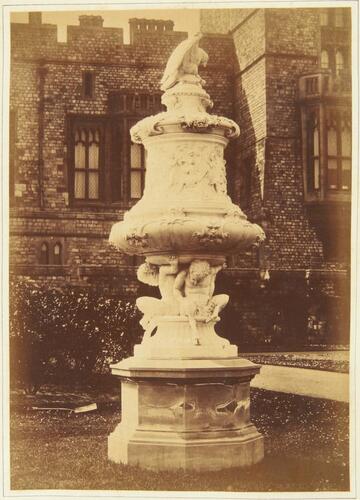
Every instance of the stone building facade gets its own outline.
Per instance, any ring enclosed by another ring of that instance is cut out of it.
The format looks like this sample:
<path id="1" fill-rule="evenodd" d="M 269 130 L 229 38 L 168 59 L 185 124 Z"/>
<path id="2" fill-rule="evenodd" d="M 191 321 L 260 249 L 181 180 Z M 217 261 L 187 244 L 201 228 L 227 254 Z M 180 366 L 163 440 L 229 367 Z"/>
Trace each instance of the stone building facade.
<path id="1" fill-rule="evenodd" d="M 218 279 L 218 288 L 232 289 L 232 300 L 224 326 L 234 339 L 252 339 L 252 344 L 279 345 L 285 338 L 313 343 L 348 341 L 351 151 L 350 9 L 243 9 L 205 10 L 201 12 L 202 46 L 209 55 L 209 65 L 201 72 L 214 103 L 213 113 L 231 117 L 240 125 L 241 138 L 227 148 L 228 187 L 234 202 L 238 203 L 251 220 L 262 224 L 267 234 L 267 242 L 262 248 L 231 258 L 226 269 Z M 138 262 L 112 249 L 107 242 L 110 228 L 141 195 L 146 169 L 144 150 L 130 141 L 129 130 L 139 118 L 161 111 L 159 83 L 168 57 L 173 49 L 188 34 L 174 31 L 172 21 L 130 19 L 130 44 L 124 44 L 122 28 L 103 28 L 101 16 L 80 16 L 79 26 L 68 26 L 66 43 L 57 42 L 57 26 L 42 24 L 41 13 L 29 13 L 29 24 L 12 23 L 11 30 L 10 161 L 10 217 L 11 273 L 49 283 L 95 286 L 120 295 L 134 295 L 140 286 L 134 275 Z M 240 317 L 241 327 L 232 320 Z"/>

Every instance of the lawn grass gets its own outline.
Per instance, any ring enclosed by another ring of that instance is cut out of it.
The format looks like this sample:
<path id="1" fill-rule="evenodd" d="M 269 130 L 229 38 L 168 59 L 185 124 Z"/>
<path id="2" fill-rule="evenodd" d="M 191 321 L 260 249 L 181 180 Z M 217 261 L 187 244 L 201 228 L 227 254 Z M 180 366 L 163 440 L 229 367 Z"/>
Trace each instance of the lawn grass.
<path id="1" fill-rule="evenodd" d="M 141 470 L 135 467 L 110 463 L 107 459 L 107 436 L 120 421 L 119 410 L 114 404 L 102 407 L 99 411 L 81 414 L 72 414 L 50 411 L 35 411 L 18 407 L 12 412 L 11 425 L 11 489 L 46 489 L 178 491 L 236 491 L 240 492 L 283 491 L 345 491 L 349 490 L 348 465 L 348 404 L 252 389 L 252 420 L 265 437 L 265 457 L 262 463 L 251 467 L 230 469 L 211 473 L 205 472 L 164 471 L 160 472 Z"/>
<path id="2" fill-rule="evenodd" d="M 285 353 L 277 352 L 275 353 L 247 353 L 243 355 L 249 360 L 262 365 L 265 364 L 294 367 L 329 371 L 341 373 L 349 373 L 349 359 L 333 359 L 337 357 L 331 353 L 299 353 L 293 352 Z M 346 358 L 346 352 L 343 356 L 337 356 L 340 358 Z"/>

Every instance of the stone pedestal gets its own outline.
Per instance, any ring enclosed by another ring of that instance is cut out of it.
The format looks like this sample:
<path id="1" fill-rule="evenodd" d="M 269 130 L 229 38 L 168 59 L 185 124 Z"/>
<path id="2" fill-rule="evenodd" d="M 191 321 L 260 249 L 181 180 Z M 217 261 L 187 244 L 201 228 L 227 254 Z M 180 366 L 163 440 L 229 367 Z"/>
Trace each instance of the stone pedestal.
<path id="1" fill-rule="evenodd" d="M 263 437 L 250 421 L 250 381 L 261 368 L 247 360 L 239 358 L 215 359 L 144 359 L 132 357 L 112 366 L 112 373 L 120 378 L 122 399 L 122 421 L 108 438 L 108 457 L 114 462 L 135 465 L 154 470 L 178 469 L 191 470 L 216 470 L 231 467 L 252 465 L 262 460 L 264 454 Z"/>

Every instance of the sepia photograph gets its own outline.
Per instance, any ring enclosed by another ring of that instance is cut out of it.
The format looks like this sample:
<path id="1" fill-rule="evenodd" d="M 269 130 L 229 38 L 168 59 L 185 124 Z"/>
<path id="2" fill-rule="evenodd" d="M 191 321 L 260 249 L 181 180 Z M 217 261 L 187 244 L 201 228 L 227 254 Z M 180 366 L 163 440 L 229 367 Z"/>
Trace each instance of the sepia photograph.
<path id="1" fill-rule="evenodd" d="M 3 58 L 3 268 L 3 496 L 21 498 L 94 498 L 98 497 L 199 498 L 358 498 L 356 479 L 356 282 L 359 106 L 358 1 L 306 2 L 118 3 L 2 3 Z"/>

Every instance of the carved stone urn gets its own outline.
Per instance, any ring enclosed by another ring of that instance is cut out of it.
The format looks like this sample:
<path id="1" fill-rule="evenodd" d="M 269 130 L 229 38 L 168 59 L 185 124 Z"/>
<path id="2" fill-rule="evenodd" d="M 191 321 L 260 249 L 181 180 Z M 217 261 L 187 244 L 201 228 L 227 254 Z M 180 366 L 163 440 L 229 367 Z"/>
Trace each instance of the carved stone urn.
<path id="1" fill-rule="evenodd" d="M 170 58 L 166 70 L 171 84 L 161 98 L 168 111 L 141 120 L 131 130 L 132 141 L 143 145 L 146 151 L 146 177 L 143 197 L 111 230 L 110 243 L 124 253 L 145 256 L 145 263 L 138 268 L 138 279 L 150 285 L 159 287 L 161 298 L 139 297 L 136 304 L 143 314 L 144 338 L 134 349 L 134 356 L 112 366 L 112 373 L 120 378 L 122 390 L 122 421 L 109 438 L 109 457 L 112 461 L 139 465 L 146 468 L 211 470 L 256 463 L 263 458 L 263 438 L 250 422 L 249 384 L 261 367 L 238 357 L 237 347 L 215 333 L 215 325 L 220 319 L 219 314 L 229 300 L 228 295 L 215 293 L 216 274 L 224 267 L 226 257 L 260 243 L 265 237 L 261 227 L 249 222 L 239 207 L 233 204 L 227 193 L 226 168 L 223 151 L 229 140 L 239 135 L 239 126 L 230 119 L 207 113 L 212 103 L 197 72 L 198 65 L 205 60 L 204 51 L 198 48 L 199 37 L 181 43 Z"/>

